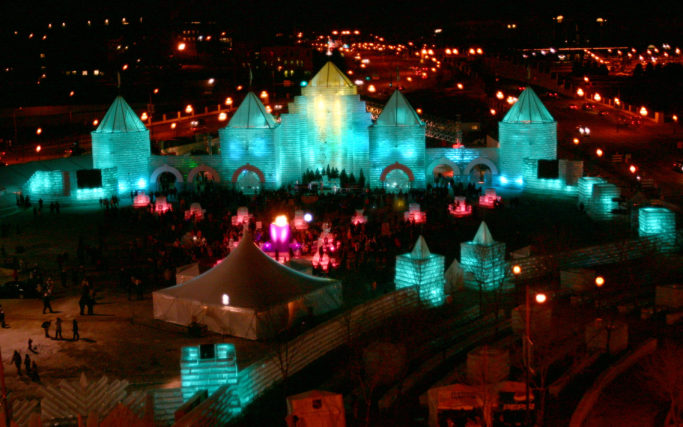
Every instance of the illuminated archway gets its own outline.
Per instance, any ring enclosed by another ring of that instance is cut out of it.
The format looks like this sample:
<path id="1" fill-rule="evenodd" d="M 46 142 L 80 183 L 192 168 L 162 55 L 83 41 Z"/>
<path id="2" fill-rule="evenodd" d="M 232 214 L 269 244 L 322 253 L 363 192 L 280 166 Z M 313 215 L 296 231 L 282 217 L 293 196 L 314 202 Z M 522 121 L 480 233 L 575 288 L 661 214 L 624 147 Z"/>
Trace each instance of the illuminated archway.
<path id="1" fill-rule="evenodd" d="M 255 173 L 258 177 L 259 181 L 263 184 L 265 183 L 265 176 L 262 171 L 258 168 L 248 163 L 239 168 L 233 173 L 231 181 L 234 185 L 237 182 L 240 176 L 244 171 L 250 171 Z"/>
<path id="2" fill-rule="evenodd" d="M 480 157 L 471 161 L 466 167 L 462 175 L 468 176 L 471 172 L 474 167 L 478 165 L 484 165 L 488 167 L 493 175 L 498 175 L 499 173 L 496 165 L 489 159 L 485 157 Z"/>
<path id="3" fill-rule="evenodd" d="M 448 179 L 452 178 L 457 180 L 460 177 L 461 171 L 457 164 L 451 160 L 445 157 L 441 157 L 432 161 L 427 168 L 426 176 L 432 178 L 432 180 L 436 182 L 438 174 Z"/>
<path id="4" fill-rule="evenodd" d="M 392 171 L 397 169 L 403 171 L 407 175 L 410 182 L 414 182 L 415 178 L 412 170 L 408 167 L 397 162 L 384 168 L 380 176 L 380 181 L 385 182 L 387 175 Z"/>
<path id="5" fill-rule="evenodd" d="M 220 182 L 220 176 L 217 171 L 213 168 L 209 166 L 204 165 L 200 165 L 189 172 L 187 182 L 192 183 L 198 174 L 202 174 L 211 180 L 215 182 Z"/>
<path id="6" fill-rule="evenodd" d="M 161 166 L 154 170 L 150 177 L 150 184 L 154 184 L 158 185 L 158 180 L 160 176 L 164 173 L 169 173 L 175 176 L 176 180 L 176 183 L 184 183 L 184 179 L 182 174 L 175 168 L 166 164 Z"/>

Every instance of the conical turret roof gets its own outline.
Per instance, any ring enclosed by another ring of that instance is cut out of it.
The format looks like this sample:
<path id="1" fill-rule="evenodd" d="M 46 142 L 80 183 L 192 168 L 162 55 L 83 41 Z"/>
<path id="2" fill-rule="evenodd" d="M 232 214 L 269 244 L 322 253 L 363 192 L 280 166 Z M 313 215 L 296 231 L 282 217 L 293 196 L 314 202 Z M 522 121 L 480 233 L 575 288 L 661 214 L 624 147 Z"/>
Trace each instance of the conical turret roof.
<path id="1" fill-rule="evenodd" d="M 100 133 L 138 132 L 147 131 L 146 127 L 122 96 L 117 96 L 101 121 L 95 132 Z"/>
<path id="2" fill-rule="evenodd" d="M 473 243 L 489 246 L 496 243 L 491 234 L 485 222 L 483 220 L 473 240 Z"/>
<path id="3" fill-rule="evenodd" d="M 422 235 L 420 235 L 417 240 L 413 249 L 411 252 L 411 257 L 417 259 L 423 259 L 428 258 L 431 254 L 426 242 Z"/>
<path id="4" fill-rule="evenodd" d="M 227 127 L 232 128 L 273 128 L 277 125 L 271 114 L 267 112 L 264 106 L 258 98 L 253 92 L 249 92 L 238 108 L 229 122 Z"/>
<path id="5" fill-rule="evenodd" d="M 382 126 L 408 126 L 421 125 L 422 123 L 418 115 L 403 94 L 398 90 L 396 89 L 385 105 L 381 113 L 377 119 L 376 124 Z"/>
<path id="6" fill-rule="evenodd" d="M 517 102 L 511 108 L 502 120 L 505 123 L 553 123 L 555 120 L 535 93 L 531 87 L 527 87 L 520 95 Z"/>
<path id="7" fill-rule="evenodd" d="M 351 80 L 332 62 L 328 61 L 314 77 L 310 81 L 307 87 L 320 88 L 355 88 L 355 86 Z"/>

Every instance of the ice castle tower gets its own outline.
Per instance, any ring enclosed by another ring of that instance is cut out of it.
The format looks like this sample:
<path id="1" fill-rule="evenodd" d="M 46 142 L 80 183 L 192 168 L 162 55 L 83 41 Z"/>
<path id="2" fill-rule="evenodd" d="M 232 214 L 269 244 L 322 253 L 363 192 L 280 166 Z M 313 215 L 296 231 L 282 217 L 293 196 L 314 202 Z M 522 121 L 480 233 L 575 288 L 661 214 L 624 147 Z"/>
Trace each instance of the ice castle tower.
<path id="1" fill-rule="evenodd" d="M 461 242 L 461 265 L 463 269 L 467 273 L 466 277 L 465 286 L 477 290 L 481 285 L 481 290 L 486 291 L 491 291 L 496 289 L 496 287 L 501 286 L 506 273 L 505 252 L 505 243 L 495 241 L 492 236 L 485 222 L 483 220 L 473 240 L 469 242 Z"/>
<path id="2" fill-rule="evenodd" d="M 499 123 L 499 136 L 500 150 L 499 154 L 500 184 L 505 185 L 511 185 L 522 186 L 524 182 L 524 170 L 525 160 L 557 160 L 557 123 L 532 89 L 528 86 L 520 95 L 518 100 Z"/>
<path id="3" fill-rule="evenodd" d="M 91 132 L 92 144 L 93 168 L 100 169 L 117 168 L 116 173 L 118 184 L 119 193 L 147 188 L 149 176 L 149 167 L 151 152 L 149 131 L 133 110 L 121 96 L 117 96 L 95 131 Z"/>
<path id="4" fill-rule="evenodd" d="M 420 300 L 429 305 L 435 306 L 442 305 L 444 298 L 444 288 L 445 284 L 444 267 L 444 256 L 431 253 L 423 237 L 420 235 L 412 251 L 408 253 L 396 256 L 395 279 L 396 290 L 397 289 L 413 286 L 417 286 L 420 298 Z"/>
<path id="5" fill-rule="evenodd" d="M 369 130 L 370 151 L 372 155 L 370 171 L 370 183 L 379 184 L 381 176 L 388 186 L 405 186 L 405 179 L 409 178 L 408 187 L 424 188 L 425 184 L 425 125 L 407 100 L 400 91 L 396 90 L 388 100 L 381 113 L 374 124 Z M 382 174 L 387 165 L 397 165 L 405 166 L 401 168 L 394 168 L 383 177 Z M 412 176 L 408 176 L 405 167 L 411 172 Z M 396 178 L 392 178 L 392 174 L 400 174 Z M 397 188 L 404 191 L 410 188 Z"/>
<path id="6" fill-rule="evenodd" d="M 269 189 L 279 188 L 281 181 L 278 165 L 279 145 L 279 125 L 253 92 L 249 92 L 236 111 L 226 127 L 219 130 L 223 167 L 227 169 L 230 174 L 237 174 L 235 183 L 236 189 L 248 193 L 256 191 L 263 186 Z"/>

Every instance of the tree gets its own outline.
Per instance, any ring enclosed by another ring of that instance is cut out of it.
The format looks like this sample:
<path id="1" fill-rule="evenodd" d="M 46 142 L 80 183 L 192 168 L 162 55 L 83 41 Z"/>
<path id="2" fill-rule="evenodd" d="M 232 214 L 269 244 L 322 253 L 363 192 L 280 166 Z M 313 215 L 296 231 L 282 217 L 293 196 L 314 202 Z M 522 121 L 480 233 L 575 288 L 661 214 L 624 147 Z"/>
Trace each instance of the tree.
<path id="1" fill-rule="evenodd" d="M 365 184 L 365 179 L 364 174 L 362 169 L 361 168 L 360 173 L 358 180 L 358 184 L 360 188 L 364 188 Z"/>
<path id="2" fill-rule="evenodd" d="M 346 187 L 348 182 L 348 176 L 345 170 L 346 169 L 342 169 L 341 173 L 339 177 L 340 179 L 340 183 L 341 187 Z"/>

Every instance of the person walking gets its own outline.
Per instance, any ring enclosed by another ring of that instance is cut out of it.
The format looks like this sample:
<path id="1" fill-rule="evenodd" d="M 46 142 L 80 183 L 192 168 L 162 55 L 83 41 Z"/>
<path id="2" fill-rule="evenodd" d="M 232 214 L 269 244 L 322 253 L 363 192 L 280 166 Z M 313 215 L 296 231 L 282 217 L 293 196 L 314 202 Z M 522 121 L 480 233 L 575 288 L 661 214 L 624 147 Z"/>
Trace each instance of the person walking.
<path id="1" fill-rule="evenodd" d="M 18 351 L 15 350 L 12 357 L 11 362 L 15 364 L 17 371 L 18 375 L 21 376 L 21 367 L 22 359 Z"/>
<path id="2" fill-rule="evenodd" d="M 28 350 L 32 352 L 36 352 L 36 350 L 32 347 L 33 341 L 30 337 L 28 340 Z"/>
<path id="3" fill-rule="evenodd" d="M 45 337 L 50 338 L 49 334 L 49 330 L 51 322 L 52 321 L 44 321 L 41 326 L 44 329 L 45 333 Z"/>
<path id="4" fill-rule="evenodd" d="M 0 326 L 3 328 L 7 328 L 7 326 L 5 322 L 5 313 L 3 308 L 1 304 L 0 307 Z"/>
<path id="5" fill-rule="evenodd" d="M 72 327 L 73 333 L 73 339 L 74 341 L 78 341 L 80 339 L 78 322 L 77 321 L 76 319 L 73 319 Z"/>
<path id="6" fill-rule="evenodd" d="M 31 376 L 31 360 L 29 354 L 26 354 L 24 360 L 24 364 L 27 375 Z"/>
<path id="7" fill-rule="evenodd" d="M 46 289 L 43 294 L 43 314 L 45 314 L 46 310 L 50 309 L 49 310 L 50 313 L 54 313 L 53 308 L 52 310 L 50 299 L 51 301 L 51 296 L 50 292 Z"/>
<path id="8" fill-rule="evenodd" d="M 61 318 L 58 317 L 56 320 L 56 324 L 55 339 L 59 340 L 63 339 L 62 334 L 62 322 Z"/>

